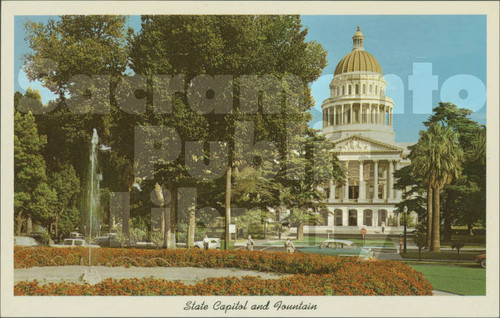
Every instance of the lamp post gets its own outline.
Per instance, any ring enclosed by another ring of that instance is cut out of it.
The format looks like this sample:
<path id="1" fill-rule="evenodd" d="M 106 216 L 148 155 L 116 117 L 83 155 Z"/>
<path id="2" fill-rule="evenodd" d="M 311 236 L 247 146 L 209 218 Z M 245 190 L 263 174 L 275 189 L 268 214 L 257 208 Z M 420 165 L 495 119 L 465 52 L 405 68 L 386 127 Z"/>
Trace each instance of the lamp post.
<path id="1" fill-rule="evenodd" d="M 405 254 L 407 250 L 407 213 L 408 209 L 407 206 L 404 206 L 403 213 L 404 211 L 404 244 L 403 249 Z"/>

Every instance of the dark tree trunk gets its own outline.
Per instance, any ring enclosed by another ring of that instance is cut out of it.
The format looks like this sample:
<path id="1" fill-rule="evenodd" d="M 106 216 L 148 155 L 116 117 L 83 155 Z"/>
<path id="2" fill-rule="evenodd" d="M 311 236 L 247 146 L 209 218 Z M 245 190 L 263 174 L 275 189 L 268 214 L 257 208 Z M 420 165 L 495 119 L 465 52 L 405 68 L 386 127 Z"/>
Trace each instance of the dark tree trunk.
<path id="1" fill-rule="evenodd" d="M 188 235 L 187 245 L 189 249 L 190 248 L 194 247 L 195 233 L 195 220 L 196 216 L 195 215 L 195 211 L 196 207 L 194 206 L 190 206 L 188 211 L 189 215 Z"/>
<path id="2" fill-rule="evenodd" d="M 32 220 L 31 216 L 28 216 L 26 224 L 26 235 L 30 235 L 32 232 Z"/>
<path id="3" fill-rule="evenodd" d="M 304 238 L 304 226 L 303 222 L 300 222 L 297 227 L 297 240 L 302 241 Z"/>
<path id="4" fill-rule="evenodd" d="M 123 201 L 121 205 L 122 211 L 122 233 L 124 241 L 124 243 L 123 241 L 124 246 L 130 246 L 130 222 L 129 224 L 130 218 L 130 195 L 124 195 L 123 194 L 122 199 Z M 130 194 L 130 188 L 128 193 L 129 194 Z"/>
<path id="5" fill-rule="evenodd" d="M 225 202 L 225 244 L 224 248 L 227 249 L 229 248 L 230 235 L 229 230 L 230 225 L 231 221 L 231 210 L 230 206 L 231 202 L 231 176 L 232 170 L 230 165 L 228 165 L 226 175 L 226 181 Z"/>
<path id="6" fill-rule="evenodd" d="M 58 238 L 59 236 L 59 229 L 58 225 L 59 221 L 59 214 L 57 214 L 55 220 L 55 238 Z M 61 215 L 64 210 L 64 208 L 62 212 L 61 210 Z"/>
<path id="7" fill-rule="evenodd" d="M 470 236 L 471 236 L 475 235 L 473 233 L 473 224 L 468 224 L 468 231 Z"/>
<path id="8" fill-rule="evenodd" d="M 431 186 L 429 185 L 427 189 L 427 248 L 431 249 L 432 247 L 432 209 L 433 191 Z"/>
<path id="9" fill-rule="evenodd" d="M 446 242 L 450 242 L 451 240 L 451 236 L 452 232 L 451 227 L 452 218 L 451 211 L 450 211 L 447 209 L 443 211 L 444 213 L 444 230 L 443 228 L 444 240 Z"/>
<path id="10" fill-rule="evenodd" d="M 21 214 L 22 213 L 19 213 L 16 219 L 16 235 L 19 236 L 21 235 L 23 223 L 24 223 L 24 220 Z"/>
<path id="11" fill-rule="evenodd" d="M 431 252 L 440 252 L 440 202 L 439 189 L 436 187 L 434 187 L 433 192 L 434 192 L 433 197 L 433 206 L 432 229 L 432 241 Z"/>

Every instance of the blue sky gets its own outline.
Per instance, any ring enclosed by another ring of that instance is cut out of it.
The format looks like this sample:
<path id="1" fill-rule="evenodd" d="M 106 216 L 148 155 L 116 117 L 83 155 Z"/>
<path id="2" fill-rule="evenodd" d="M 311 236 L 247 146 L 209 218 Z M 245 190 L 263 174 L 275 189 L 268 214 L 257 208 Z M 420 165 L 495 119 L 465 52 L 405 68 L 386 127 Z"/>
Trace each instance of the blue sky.
<path id="1" fill-rule="evenodd" d="M 378 59 L 388 83 L 386 94 L 395 101 L 394 127 L 397 142 L 415 142 L 418 138 L 418 131 L 423 128 L 422 123 L 430 115 L 431 107 L 435 107 L 441 101 L 449 101 L 474 111 L 472 118 L 486 125 L 486 88 L 486 16 L 474 15 L 434 15 L 332 16 L 302 16 L 302 24 L 309 29 L 307 40 L 319 42 L 327 51 L 328 66 L 324 69 L 323 74 L 312 86 L 312 94 L 316 101 L 315 107 L 311 110 L 313 119 L 310 125 L 315 128 L 321 128 L 321 102 L 330 95 L 328 85 L 332 78 L 334 69 L 340 59 L 352 50 L 352 37 L 358 24 L 365 36 L 365 49 Z M 55 97 L 38 83 L 29 83 L 22 70 L 22 57 L 29 49 L 24 40 L 25 36 L 23 24 L 27 19 L 38 22 L 46 22 L 51 16 L 17 16 L 15 20 L 15 90 L 23 91 L 29 86 L 41 90 L 44 103 Z M 129 25 L 137 31 L 140 27 L 140 16 L 129 16 Z"/>

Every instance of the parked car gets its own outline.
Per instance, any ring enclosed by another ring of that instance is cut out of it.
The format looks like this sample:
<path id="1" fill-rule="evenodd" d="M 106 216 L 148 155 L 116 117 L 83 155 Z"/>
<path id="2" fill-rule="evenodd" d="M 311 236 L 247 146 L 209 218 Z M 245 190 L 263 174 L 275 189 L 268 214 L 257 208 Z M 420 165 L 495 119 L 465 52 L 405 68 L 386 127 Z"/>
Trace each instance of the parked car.
<path id="1" fill-rule="evenodd" d="M 374 254 L 371 249 L 367 249 L 359 247 L 354 243 L 352 241 L 335 239 L 329 239 L 322 242 L 319 246 L 313 247 L 297 247 L 295 251 L 302 253 L 312 253 L 335 256 L 348 257 L 358 257 L 366 260 L 374 258 Z"/>
<path id="2" fill-rule="evenodd" d="M 211 249 L 220 249 L 221 245 L 221 240 L 218 238 L 208 238 L 209 240 L 209 244 L 208 248 Z M 202 241 L 198 241 L 194 242 L 194 248 L 198 248 L 202 249 L 204 248 L 203 241 L 202 239 Z"/>
<path id="3" fill-rule="evenodd" d="M 481 254 L 476 256 L 477 260 L 477 261 L 480 265 L 482 268 L 486 268 L 486 254 Z"/>
<path id="4" fill-rule="evenodd" d="M 33 238 L 41 245 L 48 245 L 49 243 L 49 237 L 46 233 L 45 235 L 41 232 L 33 232 L 27 235 L 28 236 Z"/>
<path id="5" fill-rule="evenodd" d="M 116 233 L 107 233 L 104 235 L 95 237 L 96 244 L 97 244 L 102 247 L 121 247 L 121 243 L 117 238 L 117 237 Z"/>
<path id="6" fill-rule="evenodd" d="M 42 245 L 38 243 L 34 238 L 27 236 L 15 236 L 14 239 L 14 245 L 17 246 L 25 246 L 34 247 Z"/>
<path id="7" fill-rule="evenodd" d="M 101 246 L 97 245 L 91 244 L 86 243 L 84 239 L 78 238 L 65 238 L 62 244 L 55 244 L 50 246 L 55 247 L 87 247 L 98 248 Z"/>
<path id="8" fill-rule="evenodd" d="M 143 241 L 137 241 L 139 242 L 135 242 L 133 245 L 134 248 L 151 249 L 155 249 L 160 247 L 155 243 L 153 242 Z"/>
<path id="9" fill-rule="evenodd" d="M 76 232 L 70 232 L 69 237 L 72 238 L 79 238 L 83 239 L 84 238 L 83 234 Z"/>

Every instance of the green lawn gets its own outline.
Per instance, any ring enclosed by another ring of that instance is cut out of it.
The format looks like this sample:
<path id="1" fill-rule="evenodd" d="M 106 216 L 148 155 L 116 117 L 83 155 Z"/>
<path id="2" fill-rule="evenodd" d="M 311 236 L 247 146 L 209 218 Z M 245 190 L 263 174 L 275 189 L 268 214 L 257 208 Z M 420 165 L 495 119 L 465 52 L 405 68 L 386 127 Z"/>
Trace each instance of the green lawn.
<path id="1" fill-rule="evenodd" d="M 453 251 L 442 251 L 439 253 L 430 252 L 426 252 L 422 251 L 421 256 L 421 260 L 428 259 L 438 259 L 453 260 L 457 260 L 458 254 L 454 249 Z M 476 261 L 476 256 L 482 253 L 475 251 L 460 251 L 460 260 L 463 261 L 465 260 L 470 261 Z M 406 253 L 402 253 L 401 256 L 404 258 L 419 259 L 418 251 L 407 251 Z"/>
<path id="2" fill-rule="evenodd" d="M 432 284 L 434 289 L 442 291 L 449 292 L 461 295 L 486 295 L 486 270 L 478 267 L 476 268 L 465 267 L 449 265 L 431 265 L 409 264 L 409 266 L 422 273 L 427 280 Z"/>

